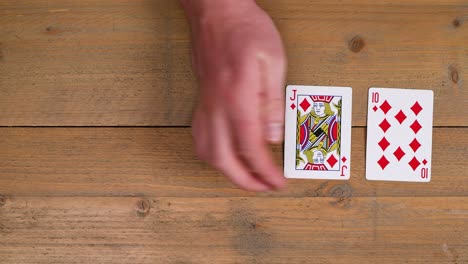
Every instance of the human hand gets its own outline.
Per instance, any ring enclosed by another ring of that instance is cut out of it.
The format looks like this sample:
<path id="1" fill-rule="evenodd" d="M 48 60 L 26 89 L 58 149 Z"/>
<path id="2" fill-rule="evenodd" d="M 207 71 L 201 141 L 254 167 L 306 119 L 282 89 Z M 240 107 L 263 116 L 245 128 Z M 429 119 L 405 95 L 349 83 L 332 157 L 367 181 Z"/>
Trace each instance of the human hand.
<path id="1" fill-rule="evenodd" d="M 286 184 L 283 174 L 275 164 L 271 155 L 268 144 L 282 142 L 284 122 L 284 82 L 286 67 L 286 60 L 280 36 L 270 17 L 252 0 L 193 0 L 182 1 L 191 24 L 193 39 L 193 61 L 194 69 L 198 75 L 200 86 L 200 100 L 192 119 L 192 134 L 197 155 L 222 172 L 235 184 L 246 190 L 255 191 L 264 191 L 281 188 Z"/>

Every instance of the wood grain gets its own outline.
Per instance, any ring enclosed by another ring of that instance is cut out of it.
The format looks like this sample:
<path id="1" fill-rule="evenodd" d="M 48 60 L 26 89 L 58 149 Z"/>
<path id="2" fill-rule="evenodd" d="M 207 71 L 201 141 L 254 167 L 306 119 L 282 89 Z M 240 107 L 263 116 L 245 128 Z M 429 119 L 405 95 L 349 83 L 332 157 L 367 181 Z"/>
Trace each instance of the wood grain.
<path id="1" fill-rule="evenodd" d="M 194 76 L 191 71 L 189 55 L 189 35 L 187 23 L 176 1 L 170 0 L 148 1 L 144 0 L 128 1 L 21 0 L 17 1 L 1 1 L 0 9 L 0 126 L 107 126 L 121 125 L 186 126 L 190 124 L 191 113 L 198 93 Z M 465 0 L 380 1 L 362 0 L 330 1 L 278 0 L 263 0 L 258 3 L 271 14 L 283 36 L 289 60 L 288 84 L 297 84 L 350 86 L 354 88 L 353 125 L 365 126 L 367 89 L 372 86 L 429 89 L 435 91 L 434 126 L 468 126 L 467 100 L 468 94 L 465 83 L 468 77 L 468 6 Z"/>
<path id="2" fill-rule="evenodd" d="M 0 128 L 0 194 L 31 196 L 175 196 L 186 197 L 251 196 L 255 195 L 234 188 L 222 175 L 197 159 L 192 152 L 190 130 L 186 128 Z M 434 128 L 433 142 L 432 182 L 426 184 L 416 183 L 386 182 L 366 181 L 365 176 L 365 128 L 353 128 L 352 144 L 351 181 L 288 180 L 288 188 L 285 192 L 262 194 L 262 196 L 283 196 L 296 197 L 319 196 L 352 196 L 356 197 L 383 196 L 466 196 L 468 192 L 468 180 L 465 162 L 463 158 L 468 156 L 468 134 L 466 128 Z M 282 147 L 274 147 L 274 153 L 279 165 L 282 165 Z"/>
<path id="3" fill-rule="evenodd" d="M 353 86 L 352 174 L 350 181 L 288 180 L 288 190 L 276 193 L 253 194 L 236 189 L 221 174 L 194 157 L 189 127 L 191 116 L 198 94 L 196 80 L 191 70 L 189 28 L 176 0 L 18 0 L 0 2 L 0 264 L 21 263 L 161 263 L 165 264 L 222 263 L 360 263 L 468 263 L 468 178 L 465 159 L 468 155 L 468 90 L 468 4 L 466 0 L 332 0 L 257 0 L 273 18 L 283 37 L 289 60 L 288 84 Z M 435 95 L 432 180 L 429 184 L 365 181 L 365 156 L 367 89 L 372 86 L 432 89 Z M 273 156 L 282 167 L 282 146 L 272 146 Z M 130 126 L 107 129 L 99 126 Z"/>
<path id="4" fill-rule="evenodd" d="M 62 197 L 52 198 L 15 197 L 5 198 L 0 210 L 0 262 L 5 263 L 225 263 L 468 263 L 468 226 L 466 222 L 468 214 L 468 197 L 418 198 L 354 198 L 350 199 L 324 198 L 174 198 L 108 198 Z"/>

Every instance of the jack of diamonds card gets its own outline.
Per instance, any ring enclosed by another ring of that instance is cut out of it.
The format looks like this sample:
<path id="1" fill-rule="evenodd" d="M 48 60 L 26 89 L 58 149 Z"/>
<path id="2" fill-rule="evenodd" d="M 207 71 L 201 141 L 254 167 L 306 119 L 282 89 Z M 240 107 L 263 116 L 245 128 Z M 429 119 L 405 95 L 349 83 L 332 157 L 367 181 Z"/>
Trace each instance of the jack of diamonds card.
<path id="1" fill-rule="evenodd" d="M 367 140 L 366 163 L 366 179 L 371 180 L 396 181 L 427 182 L 431 180 L 432 129 L 433 123 L 433 91 L 429 90 L 397 89 L 381 88 L 370 88 L 368 100 Z"/>
<path id="2" fill-rule="evenodd" d="M 351 124 L 352 92 L 351 87 L 334 87 L 289 85 L 286 90 L 285 137 L 284 164 L 284 173 L 287 178 L 328 179 L 346 180 L 350 178 Z"/>

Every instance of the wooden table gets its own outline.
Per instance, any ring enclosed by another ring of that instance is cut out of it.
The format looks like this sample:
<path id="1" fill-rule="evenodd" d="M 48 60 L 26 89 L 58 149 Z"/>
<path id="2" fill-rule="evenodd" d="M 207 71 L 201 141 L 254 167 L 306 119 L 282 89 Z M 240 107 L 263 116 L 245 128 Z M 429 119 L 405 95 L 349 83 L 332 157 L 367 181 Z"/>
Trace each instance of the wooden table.
<path id="1" fill-rule="evenodd" d="M 220 174 L 196 159 L 192 152 L 189 124 L 197 92 L 196 83 L 190 67 L 188 26 L 176 0 L 2 0 L 0 8 L 0 263 L 345 263 L 468 263 L 468 177 L 466 161 L 468 154 L 468 0 L 334 0 L 263 0 L 259 2 L 273 17 L 284 39 L 289 59 L 288 84 L 353 86 L 352 173 L 350 181 L 289 180 L 289 189 L 280 193 L 252 194 L 233 187 Z M 369 182 L 365 178 L 365 126 L 367 90 L 371 86 L 431 89 L 435 92 L 432 181 L 428 183 Z M 276 146 L 274 152 L 281 166 L 282 148 Z"/>

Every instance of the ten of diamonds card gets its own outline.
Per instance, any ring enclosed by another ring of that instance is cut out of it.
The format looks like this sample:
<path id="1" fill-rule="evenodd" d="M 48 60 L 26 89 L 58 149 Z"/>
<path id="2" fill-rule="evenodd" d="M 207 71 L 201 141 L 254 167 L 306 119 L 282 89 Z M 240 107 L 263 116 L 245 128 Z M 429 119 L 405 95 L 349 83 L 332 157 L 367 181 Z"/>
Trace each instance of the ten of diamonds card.
<path id="1" fill-rule="evenodd" d="M 395 89 L 381 88 L 370 88 L 368 102 L 367 140 L 366 163 L 366 179 L 371 180 L 427 182 L 431 180 L 431 162 L 433 111 L 433 92 L 429 90 Z"/>

